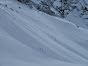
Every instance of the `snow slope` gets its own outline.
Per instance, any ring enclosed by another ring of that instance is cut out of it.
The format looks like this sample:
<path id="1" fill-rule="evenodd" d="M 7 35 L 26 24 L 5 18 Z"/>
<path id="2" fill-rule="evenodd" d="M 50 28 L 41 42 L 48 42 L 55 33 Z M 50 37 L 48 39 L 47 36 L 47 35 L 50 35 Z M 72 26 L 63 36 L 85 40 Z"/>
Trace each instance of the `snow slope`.
<path id="1" fill-rule="evenodd" d="M 79 17 L 79 12 L 78 14 L 77 10 L 74 10 L 74 11 L 70 13 L 67 17 L 68 18 L 64 18 L 67 20 L 75 24 L 80 27 L 85 28 L 83 29 L 88 29 L 88 25 L 86 24 L 88 24 L 88 20 L 83 18 L 83 17 Z M 86 16 L 85 17 L 87 17 L 88 15 Z"/>
<path id="2" fill-rule="evenodd" d="M 60 66 L 87 66 L 88 64 L 88 30 L 77 26 L 74 24 L 68 21 L 62 19 L 47 15 L 47 14 L 40 12 L 29 9 L 30 8 L 18 2 L 13 0 L 9 0 L 9 2 L 4 1 L 0 1 L 0 66 Z"/>

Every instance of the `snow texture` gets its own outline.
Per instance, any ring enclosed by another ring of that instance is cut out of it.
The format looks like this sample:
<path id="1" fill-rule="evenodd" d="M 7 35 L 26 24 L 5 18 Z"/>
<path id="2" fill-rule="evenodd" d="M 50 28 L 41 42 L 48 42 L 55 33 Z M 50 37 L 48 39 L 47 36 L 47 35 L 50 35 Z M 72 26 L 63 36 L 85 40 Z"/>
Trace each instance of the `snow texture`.
<path id="1" fill-rule="evenodd" d="M 88 30 L 84 28 L 80 27 L 73 23 L 69 21 L 56 17 L 45 14 L 45 13 L 30 9 L 29 8 L 29 7 L 24 4 L 22 4 L 18 2 L 15 0 L 9 0 L 9 2 L 3 1 L 4 0 L 0 1 L 0 66 L 88 66 Z"/>

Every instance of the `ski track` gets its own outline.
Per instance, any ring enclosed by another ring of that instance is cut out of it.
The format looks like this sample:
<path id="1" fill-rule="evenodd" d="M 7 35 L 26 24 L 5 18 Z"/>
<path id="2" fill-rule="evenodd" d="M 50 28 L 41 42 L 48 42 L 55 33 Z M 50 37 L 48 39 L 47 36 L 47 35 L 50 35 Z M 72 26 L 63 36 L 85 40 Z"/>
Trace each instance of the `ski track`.
<path id="1" fill-rule="evenodd" d="M 68 37 L 63 35 L 65 31 L 68 31 L 66 30 L 64 31 L 62 31 L 65 27 L 63 27 L 64 25 L 68 26 L 72 26 L 71 28 L 77 31 L 77 30 L 80 31 L 84 31 L 83 34 L 86 34 L 88 36 L 88 30 L 82 29 L 84 30 L 77 28 L 77 26 L 76 25 L 64 20 L 52 17 L 49 16 L 40 12 L 37 12 L 33 11 L 33 12 L 29 9 L 29 10 L 18 9 L 14 10 L 15 8 L 11 10 L 12 7 L 9 5 L 11 7 L 5 7 L 5 5 L 0 5 L 0 11 L 1 11 L 0 15 L 1 15 L 3 16 L 0 16 L 0 20 L 1 18 L 2 20 L 0 23 L 0 28 L 6 32 L 7 34 L 16 40 L 20 42 L 24 45 L 30 48 L 34 49 L 34 51 L 38 52 L 43 55 L 44 55 L 44 57 L 52 59 L 61 61 L 70 63 L 74 63 L 87 64 L 88 62 L 88 49 L 83 49 L 86 48 L 87 48 L 87 42 L 83 42 L 86 44 L 86 46 L 82 45 L 84 46 L 80 45 L 80 44 L 84 44 L 79 42 L 80 41 L 74 40 L 72 38 L 72 40 Z M 33 15 L 26 15 L 30 12 L 27 11 L 31 11 L 30 13 L 34 13 L 34 17 Z M 48 19 L 52 19 L 51 23 L 50 23 Z M 19 11 L 24 12 L 24 14 L 20 13 L 19 12 Z M 45 16 L 41 17 L 42 13 Z M 64 37 L 64 41 L 61 37 L 61 36 Z M 44 22 L 40 20 L 43 20 L 46 19 Z M 72 42 L 73 45 L 69 44 Z M 5 15 L 1 14 L 4 13 L 5 13 Z M 53 21 L 56 21 L 54 24 Z M 63 29 L 61 30 L 60 29 L 61 27 Z M 67 35 L 68 32 L 66 32 L 67 36 L 68 34 Z M 67 43 L 65 42 L 70 41 Z M 4 17 L 5 19 L 2 18 Z M 6 20 L 8 21 L 3 21 Z M 70 31 L 70 29 L 68 30 L 69 31 Z M 40 13 L 38 14 L 36 13 Z M 38 15 L 38 17 L 36 16 Z M 87 33 L 85 33 L 86 31 Z M 33 66 L 35 66 L 34 64 Z M 10 18 L 7 18 L 8 17 Z M 47 18 L 48 17 L 50 18 Z"/>

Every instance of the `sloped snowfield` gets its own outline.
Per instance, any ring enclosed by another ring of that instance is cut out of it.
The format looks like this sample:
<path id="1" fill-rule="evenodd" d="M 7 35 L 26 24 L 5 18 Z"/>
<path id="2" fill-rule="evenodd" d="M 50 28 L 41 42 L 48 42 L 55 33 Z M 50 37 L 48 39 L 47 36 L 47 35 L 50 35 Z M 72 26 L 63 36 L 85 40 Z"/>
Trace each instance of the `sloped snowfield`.
<path id="1" fill-rule="evenodd" d="M 4 1 L 0 1 L 0 66 L 88 66 L 88 30 L 82 28 L 77 26 L 74 24 L 68 21 L 64 20 L 60 18 L 53 17 L 38 11 L 29 9 L 30 8 L 25 5 L 13 0 L 9 0 L 8 2 Z"/>

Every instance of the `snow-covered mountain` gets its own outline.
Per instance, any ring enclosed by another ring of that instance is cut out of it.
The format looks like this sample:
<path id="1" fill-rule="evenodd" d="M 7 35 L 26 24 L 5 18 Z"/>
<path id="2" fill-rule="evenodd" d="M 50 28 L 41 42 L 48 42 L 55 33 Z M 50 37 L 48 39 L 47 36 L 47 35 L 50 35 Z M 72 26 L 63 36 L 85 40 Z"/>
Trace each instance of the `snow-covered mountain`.
<path id="1" fill-rule="evenodd" d="M 63 18 L 64 18 L 74 23 L 80 27 L 82 27 L 88 29 L 88 1 L 86 0 L 17 0 L 23 3 L 26 3 L 30 8 L 37 9 L 37 10 L 42 11 L 48 14 L 53 16 L 57 16 Z M 74 21 L 73 19 L 74 17 Z"/>
<path id="2" fill-rule="evenodd" d="M 24 4 L 21 3 L 15 0 L 5 0 L 7 1 L 0 0 L 0 66 L 88 66 L 88 30 L 84 28 L 80 27 L 73 23 L 64 19 L 58 17 L 52 16 L 49 15 L 40 11 L 29 9 L 29 7 Z M 33 8 L 35 8 L 34 6 Z M 82 24 L 81 22 L 80 24 Z"/>

